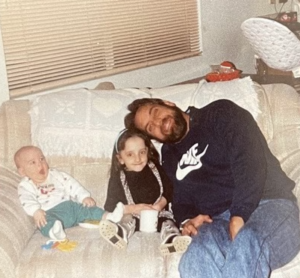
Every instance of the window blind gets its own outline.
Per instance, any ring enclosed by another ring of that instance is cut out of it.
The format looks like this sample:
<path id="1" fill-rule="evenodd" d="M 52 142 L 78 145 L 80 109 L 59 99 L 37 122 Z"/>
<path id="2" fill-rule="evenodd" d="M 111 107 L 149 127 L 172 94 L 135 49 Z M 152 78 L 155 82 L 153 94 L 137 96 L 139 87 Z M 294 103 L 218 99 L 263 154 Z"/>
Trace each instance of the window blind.
<path id="1" fill-rule="evenodd" d="M 94 79 L 109 75 L 176 60 L 198 55 L 200 54 L 197 0 L 63 0 L 0 0 L 0 21 L 10 95 L 12 98 L 57 87 Z"/>

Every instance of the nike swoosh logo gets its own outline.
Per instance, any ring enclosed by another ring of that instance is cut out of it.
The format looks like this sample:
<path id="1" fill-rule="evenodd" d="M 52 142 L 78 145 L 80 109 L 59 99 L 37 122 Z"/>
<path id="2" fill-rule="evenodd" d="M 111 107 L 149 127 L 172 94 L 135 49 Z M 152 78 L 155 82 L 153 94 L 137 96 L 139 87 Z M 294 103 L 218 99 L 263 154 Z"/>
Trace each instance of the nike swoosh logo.
<path id="1" fill-rule="evenodd" d="M 205 155 L 208 145 L 206 147 L 203 151 L 203 152 L 198 155 L 197 156 L 198 148 L 197 150 L 198 144 L 197 142 L 196 144 L 191 147 L 187 152 L 187 153 L 183 155 L 177 166 L 176 175 L 177 180 L 182 180 L 191 172 L 198 169 L 202 167 L 201 157 Z"/>

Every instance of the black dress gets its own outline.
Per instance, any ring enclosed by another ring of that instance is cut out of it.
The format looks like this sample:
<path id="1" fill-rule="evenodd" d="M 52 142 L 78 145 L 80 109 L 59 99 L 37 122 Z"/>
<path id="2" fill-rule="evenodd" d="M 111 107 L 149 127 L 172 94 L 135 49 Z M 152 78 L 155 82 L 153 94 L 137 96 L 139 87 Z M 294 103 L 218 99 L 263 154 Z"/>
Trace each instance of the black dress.
<path id="1" fill-rule="evenodd" d="M 124 171 L 129 190 L 132 196 L 133 202 L 136 204 L 154 204 L 160 195 L 160 186 L 158 181 L 150 167 L 146 165 L 141 172 L 129 171 Z M 104 207 L 106 211 L 112 212 L 115 208 L 118 202 L 121 202 L 126 205 L 128 203 L 120 177 L 120 173 L 115 173 L 117 174 L 111 176 L 109 181 L 106 201 Z M 166 210 L 170 210 L 170 203 L 172 202 L 173 188 L 171 181 L 165 173 L 161 166 L 156 164 L 156 167 L 160 175 L 163 187 L 163 191 L 162 195 L 167 201 Z M 166 219 L 160 219 L 158 225 L 158 230 L 160 230 L 161 223 Z"/>

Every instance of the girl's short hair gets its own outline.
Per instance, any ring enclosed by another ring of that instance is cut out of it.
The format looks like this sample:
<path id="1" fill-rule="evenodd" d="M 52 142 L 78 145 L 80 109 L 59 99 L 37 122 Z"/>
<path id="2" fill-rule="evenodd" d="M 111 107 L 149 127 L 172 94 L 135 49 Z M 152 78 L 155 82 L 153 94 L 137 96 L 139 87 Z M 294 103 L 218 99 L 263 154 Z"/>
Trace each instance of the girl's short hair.
<path id="1" fill-rule="evenodd" d="M 118 160 L 117 155 L 120 151 L 124 150 L 125 148 L 126 141 L 130 138 L 134 137 L 138 137 L 144 140 L 145 144 L 148 149 L 148 161 L 152 161 L 153 163 L 158 164 L 159 162 L 159 154 L 152 142 L 150 138 L 144 133 L 137 129 L 133 128 L 129 129 L 126 129 L 121 131 L 118 136 L 115 142 L 112 157 L 111 173 L 115 171 L 116 172 L 123 170 L 124 166 L 125 165 L 120 164 Z"/>

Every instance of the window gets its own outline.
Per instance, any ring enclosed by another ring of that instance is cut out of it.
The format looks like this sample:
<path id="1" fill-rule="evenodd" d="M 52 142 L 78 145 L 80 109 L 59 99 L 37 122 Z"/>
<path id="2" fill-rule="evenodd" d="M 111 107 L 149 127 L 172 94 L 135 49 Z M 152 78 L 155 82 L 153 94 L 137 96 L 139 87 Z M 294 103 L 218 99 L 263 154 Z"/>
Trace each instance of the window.
<path id="1" fill-rule="evenodd" d="M 94 79 L 122 72 L 176 60 L 199 55 L 200 51 L 198 15 L 198 5 L 197 0 L 57 0 L 0 0 L 0 20 L 10 96 L 16 97 L 57 87 Z"/>

